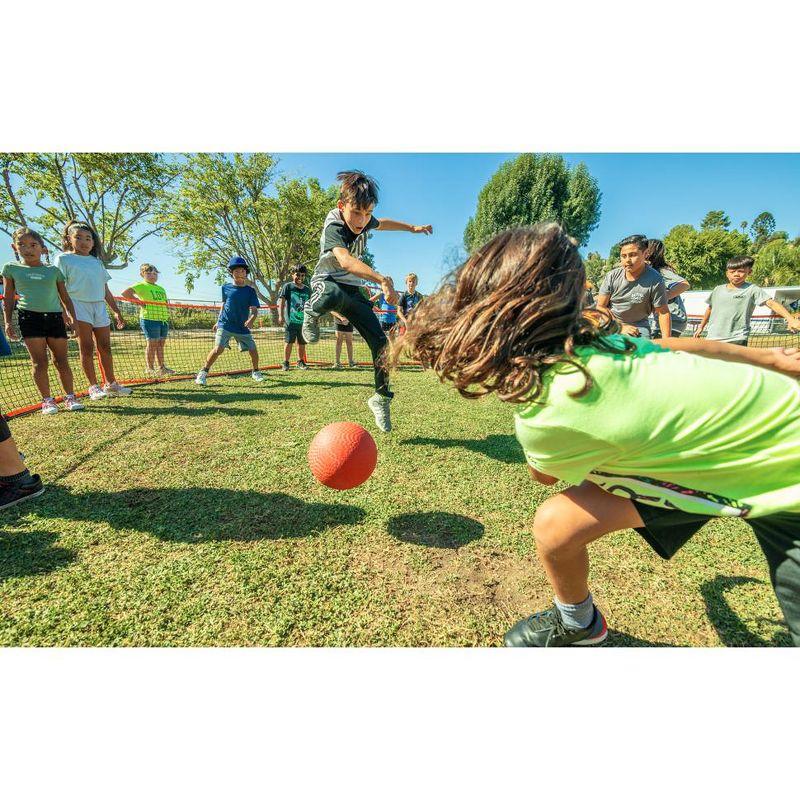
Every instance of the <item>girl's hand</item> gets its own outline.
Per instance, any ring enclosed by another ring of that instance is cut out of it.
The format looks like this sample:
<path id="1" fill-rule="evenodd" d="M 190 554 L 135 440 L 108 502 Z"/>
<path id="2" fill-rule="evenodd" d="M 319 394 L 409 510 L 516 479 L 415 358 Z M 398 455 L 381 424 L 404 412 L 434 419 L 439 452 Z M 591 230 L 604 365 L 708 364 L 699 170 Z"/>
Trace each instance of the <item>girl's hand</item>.
<path id="1" fill-rule="evenodd" d="M 795 331 L 800 331 L 800 320 L 794 318 L 786 322 L 790 330 Z"/>
<path id="2" fill-rule="evenodd" d="M 65 314 L 65 323 L 68 330 L 75 330 L 75 321 L 73 317 L 68 314 Z"/>
<path id="3" fill-rule="evenodd" d="M 627 335 L 635 337 L 639 337 L 641 335 L 639 329 L 632 325 L 626 324 L 622 324 L 621 329 L 621 333 Z"/>
<path id="4" fill-rule="evenodd" d="M 116 328 L 121 331 L 125 326 L 125 322 L 123 317 L 120 312 L 116 312 L 114 316 L 116 320 Z"/>
<path id="5" fill-rule="evenodd" d="M 698 328 L 694 331 L 693 336 L 693 338 L 700 338 L 701 334 L 702 334 L 703 330 L 702 328 Z"/>
<path id="6" fill-rule="evenodd" d="M 416 234 L 421 233 L 428 235 L 432 234 L 432 225 L 427 225 L 423 226 L 412 226 L 412 232 Z"/>
<path id="7" fill-rule="evenodd" d="M 12 325 L 7 323 L 5 326 L 5 333 L 6 337 L 10 340 L 15 341 L 17 337 Z"/>

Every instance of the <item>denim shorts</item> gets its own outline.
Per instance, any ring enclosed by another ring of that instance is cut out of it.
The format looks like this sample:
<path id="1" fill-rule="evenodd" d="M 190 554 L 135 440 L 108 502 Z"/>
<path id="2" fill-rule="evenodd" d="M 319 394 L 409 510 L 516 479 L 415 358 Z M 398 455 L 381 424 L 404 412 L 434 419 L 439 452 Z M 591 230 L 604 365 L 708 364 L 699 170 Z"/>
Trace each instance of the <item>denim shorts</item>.
<path id="1" fill-rule="evenodd" d="M 231 337 L 238 343 L 241 352 L 249 351 L 253 351 L 257 349 L 256 344 L 251 333 L 241 334 L 228 331 L 221 328 L 217 328 L 214 344 L 218 347 L 227 347 Z"/>
<path id="2" fill-rule="evenodd" d="M 168 323 L 164 321 L 140 319 L 140 327 L 146 339 L 151 340 L 161 340 L 168 338 Z"/>

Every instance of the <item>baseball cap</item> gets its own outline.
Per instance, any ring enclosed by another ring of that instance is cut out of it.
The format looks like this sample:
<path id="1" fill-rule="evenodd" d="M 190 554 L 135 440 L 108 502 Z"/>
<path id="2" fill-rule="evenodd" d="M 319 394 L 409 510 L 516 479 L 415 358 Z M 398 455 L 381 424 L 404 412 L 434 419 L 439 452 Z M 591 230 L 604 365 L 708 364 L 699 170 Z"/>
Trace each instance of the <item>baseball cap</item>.
<path id="1" fill-rule="evenodd" d="M 239 256 L 233 256 L 228 263 L 228 270 L 232 270 L 236 268 L 245 268 L 249 273 L 249 267 L 246 261 L 243 257 Z"/>

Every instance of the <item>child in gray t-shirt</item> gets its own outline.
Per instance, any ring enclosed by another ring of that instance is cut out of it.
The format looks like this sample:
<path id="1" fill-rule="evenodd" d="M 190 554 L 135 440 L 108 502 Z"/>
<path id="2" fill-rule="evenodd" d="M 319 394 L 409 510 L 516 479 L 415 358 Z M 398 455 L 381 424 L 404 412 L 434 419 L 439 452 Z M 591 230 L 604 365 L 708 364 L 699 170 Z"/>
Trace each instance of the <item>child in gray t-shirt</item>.
<path id="1" fill-rule="evenodd" d="M 800 330 L 800 323 L 779 303 L 771 298 L 762 288 L 746 281 L 752 271 L 754 260 L 750 257 L 742 257 L 729 260 L 726 267 L 727 284 L 720 285 L 714 288 L 706 302 L 708 306 L 703 319 L 694 334 L 695 339 L 699 337 L 708 325 L 707 338 L 744 346 L 748 345 L 753 311 L 758 305 L 765 305 L 785 319 L 790 330 L 796 331 Z"/>

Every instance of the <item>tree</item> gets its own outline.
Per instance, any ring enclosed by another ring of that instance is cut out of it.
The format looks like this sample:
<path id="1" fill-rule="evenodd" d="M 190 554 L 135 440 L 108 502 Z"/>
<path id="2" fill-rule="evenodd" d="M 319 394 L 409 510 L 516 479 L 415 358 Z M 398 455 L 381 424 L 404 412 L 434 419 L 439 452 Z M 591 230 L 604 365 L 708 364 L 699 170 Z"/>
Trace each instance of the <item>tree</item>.
<path id="1" fill-rule="evenodd" d="M 200 153 L 190 157 L 185 167 L 180 186 L 169 204 L 164 205 L 161 218 L 167 236 L 175 242 L 179 258 L 178 271 L 184 274 L 189 291 L 200 274 L 216 271 L 219 280 L 224 277 L 224 267 L 234 253 L 243 256 L 250 266 L 255 289 L 261 298 L 274 306 L 282 283 L 290 279 L 293 267 L 299 263 L 312 265 L 319 255 L 319 238 L 325 215 L 337 201 L 336 188 L 323 189 L 317 180 L 288 179 L 277 176 L 277 161 L 267 153 L 244 154 Z"/>
<path id="2" fill-rule="evenodd" d="M 601 282 L 604 275 L 612 267 L 614 262 L 608 262 L 603 258 L 599 252 L 590 252 L 583 261 L 588 280 L 594 284 L 595 288 L 599 288 Z"/>
<path id="3" fill-rule="evenodd" d="M 738 230 L 730 231 L 720 228 L 715 228 L 697 231 L 692 225 L 682 224 L 672 228 L 664 238 L 667 260 L 675 267 L 676 271 L 687 279 L 694 289 L 710 288 L 720 283 L 725 273 L 725 264 L 729 259 L 746 254 L 751 243 L 747 236 Z"/>
<path id="4" fill-rule="evenodd" d="M 757 216 L 750 225 L 750 232 L 753 243 L 753 249 L 756 250 L 765 244 L 776 228 L 776 222 L 774 217 L 769 211 L 764 211 Z"/>
<path id="5" fill-rule="evenodd" d="M 792 285 L 800 285 L 800 248 L 782 238 L 778 238 L 766 243 L 756 254 L 752 278 L 753 283 L 767 286 Z"/>
<path id="6" fill-rule="evenodd" d="M 701 230 L 729 229 L 731 222 L 729 217 L 721 210 L 712 210 L 707 213 L 701 223 Z"/>
<path id="7" fill-rule="evenodd" d="M 591 231 L 596 228 L 599 220 L 601 195 L 596 182 L 582 163 L 571 169 L 560 155 L 523 154 L 502 164 L 480 191 L 475 215 L 468 221 L 464 233 L 464 245 L 470 253 L 498 233 L 511 227 L 550 220 L 560 221 L 569 233 L 582 245 L 586 242 Z"/>
<path id="8" fill-rule="evenodd" d="M 26 225 L 38 230 L 49 244 L 57 250 L 61 249 L 63 228 L 70 219 L 86 221 L 99 235 L 101 247 L 100 257 L 107 265 L 119 258 L 126 264 L 139 242 L 161 230 L 161 225 L 154 221 L 154 213 L 169 187 L 180 176 L 181 166 L 176 160 L 154 153 L 36 153 L 32 154 L 8 154 L 2 160 L 2 201 L 0 205 L 0 228 L 10 236 L 15 227 Z"/>

